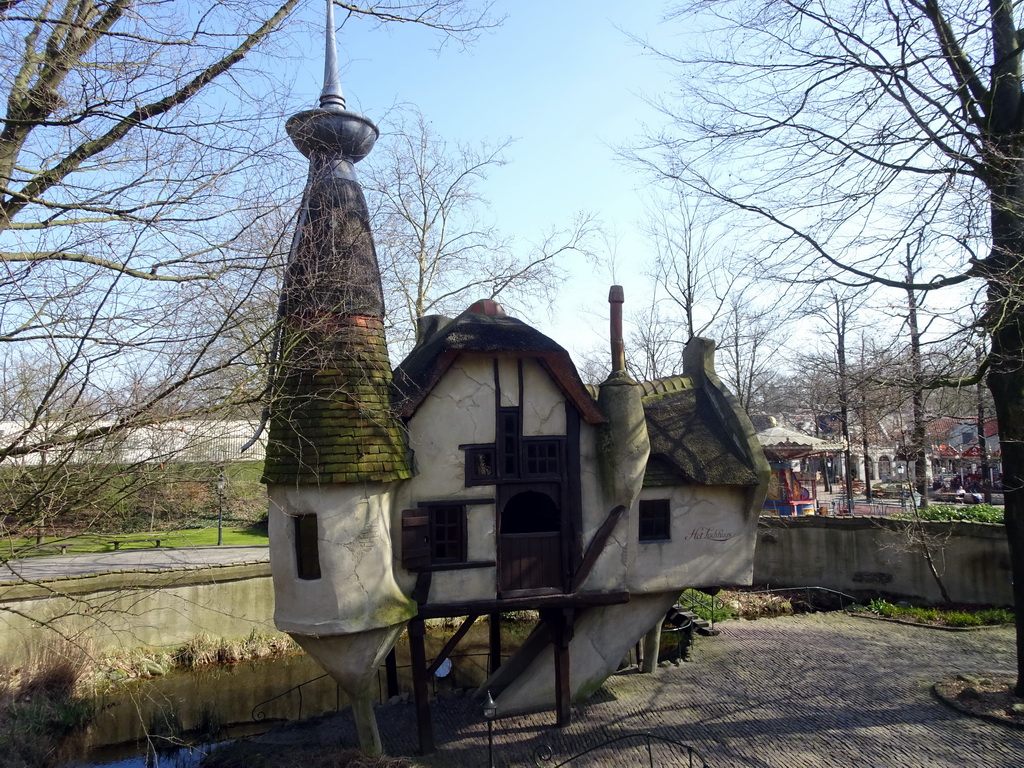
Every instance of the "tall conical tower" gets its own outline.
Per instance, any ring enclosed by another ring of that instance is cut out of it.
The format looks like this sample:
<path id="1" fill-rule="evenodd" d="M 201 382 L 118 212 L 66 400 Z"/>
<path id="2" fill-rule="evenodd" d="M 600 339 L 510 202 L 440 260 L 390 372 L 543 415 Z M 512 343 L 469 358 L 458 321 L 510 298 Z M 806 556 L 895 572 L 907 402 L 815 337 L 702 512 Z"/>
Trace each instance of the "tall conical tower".
<path id="1" fill-rule="evenodd" d="M 411 477 L 403 425 L 393 413 L 390 398 L 391 371 L 386 351 L 381 282 L 365 199 L 353 165 L 368 154 L 379 134 L 369 119 L 346 110 L 339 83 L 331 0 L 327 0 L 326 81 L 318 109 L 299 112 L 285 126 L 296 147 L 309 159 L 309 173 L 282 290 L 279 318 L 280 337 L 272 379 L 271 417 L 264 476 L 268 488 L 270 551 L 275 594 L 275 624 L 295 638 L 331 675 L 351 698 L 362 749 L 373 754 L 381 751 L 369 687 L 376 670 L 417 608 L 397 585 L 393 569 L 390 500 L 396 482 Z"/>
<path id="2" fill-rule="evenodd" d="M 267 483 L 296 485 L 397 480 L 410 476 L 400 424 L 392 415 L 389 392 L 391 377 L 383 326 L 384 309 L 380 276 L 364 195 L 356 177 L 354 165 L 370 152 L 380 132 L 368 118 L 346 110 L 338 75 L 332 4 L 328 2 L 326 73 L 319 108 L 298 113 L 288 120 L 286 129 L 294 144 L 309 160 L 309 174 L 289 258 L 280 305 L 281 337 L 276 365 L 265 477 Z"/>

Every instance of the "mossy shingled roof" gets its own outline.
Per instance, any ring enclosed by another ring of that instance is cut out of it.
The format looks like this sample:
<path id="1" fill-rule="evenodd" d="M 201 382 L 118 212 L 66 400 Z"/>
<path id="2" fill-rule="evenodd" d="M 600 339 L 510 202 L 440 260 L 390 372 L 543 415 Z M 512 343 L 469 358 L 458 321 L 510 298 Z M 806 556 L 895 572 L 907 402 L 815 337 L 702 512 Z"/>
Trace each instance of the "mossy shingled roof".
<path id="1" fill-rule="evenodd" d="M 287 333 L 270 425 L 263 481 L 278 484 L 316 484 L 398 480 L 411 477 L 404 428 L 392 410 L 390 394 L 391 372 L 380 320 L 359 318 L 332 332 L 293 330 Z"/>
<path id="2" fill-rule="evenodd" d="M 717 412 L 709 394 L 698 388 L 687 377 L 673 377 L 667 380 L 642 383 L 645 394 L 642 400 L 651 447 L 651 454 L 644 485 L 674 485 L 681 481 L 704 485 L 757 486 L 758 478 L 750 460 L 739 446 Z"/>

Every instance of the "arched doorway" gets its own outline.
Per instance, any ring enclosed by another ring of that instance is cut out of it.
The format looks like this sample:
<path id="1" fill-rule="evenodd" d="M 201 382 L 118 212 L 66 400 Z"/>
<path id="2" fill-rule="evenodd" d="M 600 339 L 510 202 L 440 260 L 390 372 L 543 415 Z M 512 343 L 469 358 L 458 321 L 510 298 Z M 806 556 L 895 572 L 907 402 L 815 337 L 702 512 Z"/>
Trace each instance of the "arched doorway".
<path id="1" fill-rule="evenodd" d="M 513 493 L 502 506 L 499 536 L 500 591 L 503 595 L 512 592 L 547 590 L 562 592 L 562 562 L 561 511 L 550 494 L 532 489 Z"/>

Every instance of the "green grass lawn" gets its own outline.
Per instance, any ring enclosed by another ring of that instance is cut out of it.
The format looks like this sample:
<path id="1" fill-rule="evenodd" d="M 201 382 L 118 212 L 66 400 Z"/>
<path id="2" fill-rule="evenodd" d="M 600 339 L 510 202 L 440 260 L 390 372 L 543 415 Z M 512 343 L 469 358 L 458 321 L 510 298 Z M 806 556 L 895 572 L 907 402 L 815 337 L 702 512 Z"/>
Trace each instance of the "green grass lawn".
<path id="1" fill-rule="evenodd" d="M 60 550 L 53 545 L 68 545 L 67 554 L 109 552 L 114 550 L 113 539 L 119 539 L 119 550 L 154 548 L 154 542 L 145 540 L 145 532 L 120 535 L 86 534 L 59 537 L 53 536 L 44 538 L 42 547 L 37 548 L 35 537 L 8 539 L 0 543 L 0 558 L 46 556 L 61 555 Z M 161 537 L 160 546 L 170 548 L 213 546 L 217 544 L 217 527 L 154 532 L 153 536 Z M 254 528 L 224 527 L 223 532 L 223 546 L 268 546 L 268 538 L 265 530 Z"/>

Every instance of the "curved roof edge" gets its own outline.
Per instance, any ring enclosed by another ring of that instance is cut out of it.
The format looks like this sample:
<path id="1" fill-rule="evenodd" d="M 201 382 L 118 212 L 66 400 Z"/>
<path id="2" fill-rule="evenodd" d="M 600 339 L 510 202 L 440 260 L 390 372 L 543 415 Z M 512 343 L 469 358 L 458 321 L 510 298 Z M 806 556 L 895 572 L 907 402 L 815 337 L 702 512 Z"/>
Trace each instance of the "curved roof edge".
<path id="1" fill-rule="evenodd" d="M 451 365 L 461 354 L 478 354 L 538 359 L 566 397 L 572 402 L 586 422 L 593 424 L 605 423 L 606 419 L 582 381 L 568 352 L 554 341 L 531 326 L 515 318 L 482 314 L 468 310 L 450 322 L 439 327 L 433 335 L 421 341 L 394 371 L 393 380 L 396 408 L 401 419 L 411 418 Z"/>

